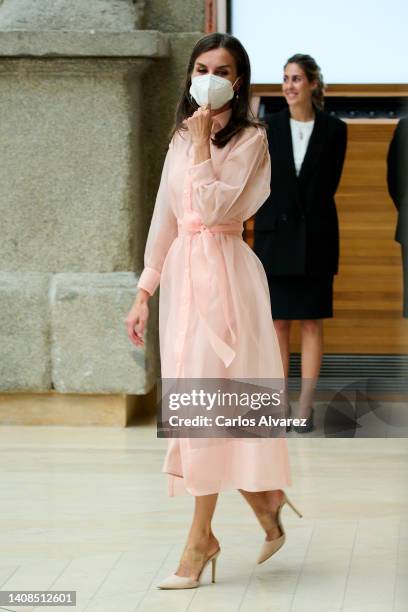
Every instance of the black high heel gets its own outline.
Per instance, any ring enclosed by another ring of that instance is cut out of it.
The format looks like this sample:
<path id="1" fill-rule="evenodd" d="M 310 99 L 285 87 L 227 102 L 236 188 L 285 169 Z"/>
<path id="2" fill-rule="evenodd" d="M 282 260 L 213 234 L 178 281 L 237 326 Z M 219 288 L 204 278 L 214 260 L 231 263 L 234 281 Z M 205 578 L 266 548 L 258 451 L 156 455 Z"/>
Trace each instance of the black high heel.
<path id="1" fill-rule="evenodd" d="M 287 419 L 291 418 L 292 412 L 291 406 L 288 402 L 288 408 L 289 409 L 285 410 L 285 419 Z M 288 424 L 290 425 L 286 425 L 286 431 L 287 433 L 291 431 L 292 429 L 292 423 Z"/>
<path id="2" fill-rule="evenodd" d="M 301 426 L 297 426 L 293 425 L 293 430 L 297 433 L 303 434 L 304 433 L 308 433 L 314 430 L 314 409 L 312 409 L 311 412 L 310 416 L 306 418 L 306 421 L 305 425 Z"/>

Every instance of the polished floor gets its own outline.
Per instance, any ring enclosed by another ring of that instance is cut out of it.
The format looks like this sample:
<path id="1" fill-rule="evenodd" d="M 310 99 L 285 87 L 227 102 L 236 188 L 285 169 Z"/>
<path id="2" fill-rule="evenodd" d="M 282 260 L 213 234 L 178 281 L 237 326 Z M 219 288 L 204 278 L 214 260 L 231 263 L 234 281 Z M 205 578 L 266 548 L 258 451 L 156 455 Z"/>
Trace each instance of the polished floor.
<path id="1" fill-rule="evenodd" d="M 156 439 L 155 423 L 147 421 L 125 429 L 97 427 L 0 427 L 0 590 L 76 590 L 78 605 L 52 608 L 82 612 L 215 612 L 406 612 L 408 608 L 408 444 L 405 438 L 323 439 L 300 436 L 289 439 L 293 484 L 286 493 L 305 515 L 301 520 L 286 506 L 282 516 L 288 535 L 286 545 L 272 558 L 258 567 L 255 562 L 264 536 L 251 511 L 236 490 L 220 495 L 213 526 L 222 548 L 217 567 L 217 583 L 210 584 L 210 570 L 206 570 L 201 588 L 181 591 L 160 591 L 154 586 L 176 568 L 188 526 L 193 501 L 191 497 L 167 498 L 166 477 L 160 472 L 166 441 Z M 4 605 L 0 610 L 40 611 L 48 608 Z"/>

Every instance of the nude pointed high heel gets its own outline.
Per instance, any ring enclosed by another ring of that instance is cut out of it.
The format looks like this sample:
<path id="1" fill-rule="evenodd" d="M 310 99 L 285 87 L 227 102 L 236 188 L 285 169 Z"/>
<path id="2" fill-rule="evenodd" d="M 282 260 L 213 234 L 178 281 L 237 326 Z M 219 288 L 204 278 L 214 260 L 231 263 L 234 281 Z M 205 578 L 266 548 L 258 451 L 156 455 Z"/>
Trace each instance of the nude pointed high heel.
<path id="1" fill-rule="evenodd" d="M 290 501 L 283 491 L 283 496 L 280 504 L 277 511 L 277 521 L 279 528 L 281 532 L 281 536 L 270 541 L 266 540 L 264 542 L 257 563 L 259 564 L 263 562 L 269 558 L 274 554 L 282 547 L 285 542 L 286 538 L 286 534 L 283 526 L 281 520 L 280 516 L 281 510 L 286 502 L 298 516 L 302 519 L 302 515 Z"/>
<path id="2" fill-rule="evenodd" d="M 176 575 L 178 574 L 173 574 L 169 576 L 157 586 L 157 588 L 164 589 L 182 589 L 197 588 L 200 584 L 201 579 L 204 570 L 210 561 L 212 564 L 212 583 L 215 583 L 216 567 L 216 562 L 218 557 L 220 553 L 220 549 L 219 549 L 205 561 L 200 572 L 197 579 L 190 577 L 185 577 Z"/>

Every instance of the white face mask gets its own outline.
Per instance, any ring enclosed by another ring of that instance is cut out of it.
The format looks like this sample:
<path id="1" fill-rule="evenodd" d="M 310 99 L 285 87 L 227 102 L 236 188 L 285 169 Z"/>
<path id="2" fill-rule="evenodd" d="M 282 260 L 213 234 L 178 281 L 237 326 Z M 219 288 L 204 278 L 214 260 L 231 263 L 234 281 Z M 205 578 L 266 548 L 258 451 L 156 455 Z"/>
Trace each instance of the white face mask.
<path id="1" fill-rule="evenodd" d="M 208 74 L 196 76 L 192 78 L 191 86 L 189 91 L 191 95 L 200 107 L 206 104 L 211 104 L 211 109 L 215 110 L 220 108 L 233 98 L 234 94 L 233 86 L 229 80 L 213 74 Z"/>

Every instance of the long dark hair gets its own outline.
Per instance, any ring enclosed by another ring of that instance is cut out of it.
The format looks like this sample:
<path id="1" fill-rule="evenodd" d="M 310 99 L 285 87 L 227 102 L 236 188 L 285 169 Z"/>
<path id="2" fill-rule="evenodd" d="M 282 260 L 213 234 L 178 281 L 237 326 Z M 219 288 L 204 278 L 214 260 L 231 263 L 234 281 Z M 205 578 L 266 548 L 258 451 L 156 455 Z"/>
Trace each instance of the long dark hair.
<path id="1" fill-rule="evenodd" d="M 306 76 L 309 82 L 316 81 L 316 87 L 312 93 L 312 104 L 319 110 L 324 110 L 324 94 L 325 86 L 322 73 L 320 68 L 314 59 L 314 58 L 306 54 L 295 54 L 287 60 L 284 66 L 284 70 L 289 63 L 295 63 L 299 65 L 305 73 Z"/>
<path id="2" fill-rule="evenodd" d="M 227 125 L 216 133 L 212 139 L 213 144 L 220 148 L 224 147 L 232 137 L 242 129 L 249 126 L 264 126 L 263 122 L 257 120 L 250 109 L 250 82 L 251 74 L 249 57 L 241 42 L 232 35 L 217 32 L 208 34 L 199 39 L 193 49 L 188 63 L 184 88 L 176 109 L 175 120 L 173 127 L 170 133 L 170 139 L 178 131 L 188 129 L 182 122 L 197 110 L 197 105 L 189 93 L 191 82 L 191 77 L 197 57 L 211 49 L 223 48 L 230 52 L 236 62 L 237 74 L 240 80 L 239 96 L 235 94 L 231 101 L 231 107 L 232 111 L 230 119 Z"/>

